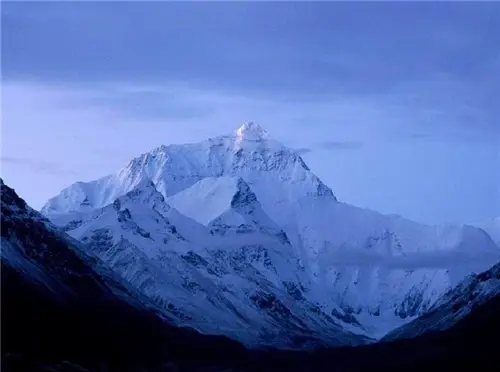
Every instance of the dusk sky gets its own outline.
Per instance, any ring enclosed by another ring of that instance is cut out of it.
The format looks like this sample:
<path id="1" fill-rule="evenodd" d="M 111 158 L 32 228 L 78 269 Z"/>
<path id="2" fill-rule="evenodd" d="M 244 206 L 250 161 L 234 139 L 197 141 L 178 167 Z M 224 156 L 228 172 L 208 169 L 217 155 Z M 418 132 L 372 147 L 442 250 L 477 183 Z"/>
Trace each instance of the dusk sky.
<path id="1" fill-rule="evenodd" d="M 385 213 L 394 213 L 425 223 L 474 222 L 500 215 L 500 2 L 436 2 L 348 3 L 344 2 L 290 3 L 236 2 L 200 3 L 136 2 L 40 3 L 2 3 L 2 178 L 35 208 L 75 181 L 87 181 L 115 172 L 132 158 L 161 144 L 192 142 L 231 132 L 248 120 L 258 123 L 285 145 L 299 150 L 307 164 L 334 192 L 339 200 Z"/>

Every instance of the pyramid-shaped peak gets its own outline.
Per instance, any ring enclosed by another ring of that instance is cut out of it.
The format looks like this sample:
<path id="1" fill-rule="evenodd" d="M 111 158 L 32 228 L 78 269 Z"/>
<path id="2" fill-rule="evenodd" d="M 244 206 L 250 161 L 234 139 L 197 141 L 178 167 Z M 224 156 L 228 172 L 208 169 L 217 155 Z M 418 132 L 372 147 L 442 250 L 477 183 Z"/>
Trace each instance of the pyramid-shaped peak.
<path id="1" fill-rule="evenodd" d="M 198 221 L 200 223 L 207 226 L 215 219 L 221 215 L 232 209 L 238 209 L 248 207 L 255 207 L 260 204 L 257 200 L 256 196 L 245 181 L 240 177 L 223 176 L 221 177 L 208 177 L 204 178 L 190 187 L 168 198 L 166 202 L 183 214 Z"/>
<path id="2" fill-rule="evenodd" d="M 139 200 L 143 202 L 150 201 L 157 201 L 161 202 L 165 200 L 162 195 L 157 190 L 153 182 L 149 178 L 145 178 L 139 181 L 132 190 L 126 193 L 125 197 L 132 200 Z"/>
<path id="3" fill-rule="evenodd" d="M 256 195 L 252 191 L 247 183 L 241 178 L 238 178 L 235 180 L 236 184 L 236 191 L 231 200 L 231 207 L 234 208 L 243 207 L 249 205 L 253 203 L 258 203 Z"/>
<path id="4" fill-rule="evenodd" d="M 251 121 L 244 124 L 236 130 L 236 136 L 241 139 L 250 140 L 258 140 L 270 138 L 268 132 L 258 124 Z"/>

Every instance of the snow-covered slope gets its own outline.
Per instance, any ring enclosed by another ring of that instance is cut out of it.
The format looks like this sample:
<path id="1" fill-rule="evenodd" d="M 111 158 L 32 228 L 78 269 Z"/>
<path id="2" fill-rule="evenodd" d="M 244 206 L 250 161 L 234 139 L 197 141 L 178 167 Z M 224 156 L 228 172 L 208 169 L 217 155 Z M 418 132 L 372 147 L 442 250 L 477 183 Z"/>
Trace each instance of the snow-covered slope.
<path id="1" fill-rule="evenodd" d="M 126 282 L 151 299 L 166 316 L 177 325 L 188 325 L 206 333 L 226 335 L 252 346 L 304 347 L 321 344 L 325 345 L 354 344 L 366 342 L 366 338 L 347 331 L 342 327 L 356 329 L 356 324 L 345 324 L 345 320 L 336 318 L 305 298 L 299 277 L 300 269 L 285 234 L 267 217 L 247 185 L 239 179 L 220 181 L 235 184 L 232 194 L 223 189 L 223 196 L 216 196 L 222 203 L 225 195 L 228 209 L 212 219 L 209 228 L 179 213 L 167 203 L 151 182 L 145 182 L 107 206 L 90 212 L 74 229 L 68 229 L 69 234 L 87 244 L 88 254 L 97 256 Z M 223 222 L 232 213 L 237 214 L 245 224 L 228 225 Z M 363 333 L 359 326 L 355 331 Z"/>
<path id="2" fill-rule="evenodd" d="M 167 199 L 168 203 L 172 205 L 183 214 L 196 220 L 207 227 L 224 214 L 233 210 L 235 211 L 240 207 L 248 207 L 252 208 L 252 214 L 259 213 L 254 218 L 270 225 L 274 224 L 264 213 L 255 195 L 244 180 L 238 177 L 230 177 L 225 176 L 217 178 L 209 177 L 203 179 L 187 189 Z M 243 219 L 246 213 L 234 215 L 227 218 L 231 224 L 244 224 L 248 222 Z M 267 221 L 262 221 L 263 217 Z"/>
<path id="3" fill-rule="evenodd" d="M 342 203 L 305 197 L 296 204 L 295 214 L 290 216 L 301 238 L 303 260 L 309 263 L 312 276 L 316 281 L 316 299 L 324 304 L 325 292 L 348 313 L 358 314 L 358 318 L 376 335 L 382 335 L 394 327 L 423 313 L 436 301 L 439 296 L 454 286 L 467 275 L 473 272 L 481 272 L 500 260 L 500 253 L 485 231 L 468 226 L 429 226 L 416 223 L 397 216 L 388 216 Z"/>
<path id="4" fill-rule="evenodd" d="M 478 223 L 472 225 L 481 228 L 487 232 L 500 249 L 500 217 L 496 217 L 488 220 L 482 221 Z"/>
<path id="5" fill-rule="evenodd" d="M 96 181 L 72 185 L 45 205 L 43 211 L 51 220 L 73 231 L 83 222 L 81 216 L 110 204 L 149 181 L 174 208 L 164 207 L 190 218 L 192 231 L 180 234 L 190 243 L 162 247 L 162 250 L 179 252 L 193 242 L 198 247 L 234 254 L 234 247 L 248 258 L 246 246 L 265 246 L 268 255 L 272 257 L 275 272 L 260 265 L 259 270 L 267 270 L 264 276 L 274 285 L 283 281 L 296 283 L 305 299 L 320 306 L 326 313 L 353 323 L 360 320 L 369 333 L 378 336 L 424 313 L 440 296 L 469 274 L 481 271 L 500 260 L 500 250 L 483 230 L 468 226 L 426 226 L 395 216 L 387 216 L 338 202 L 330 189 L 313 174 L 298 154 L 275 141 L 258 125 L 248 122 L 231 135 L 213 138 L 195 144 L 161 146 L 133 160 L 119 172 Z M 134 217 L 134 222 L 149 232 L 143 221 Z M 103 219 L 94 219 L 92 229 L 98 229 Z M 179 231 L 185 227 L 173 223 Z"/>
<path id="6" fill-rule="evenodd" d="M 260 232 L 266 235 L 277 236 L 285 243 L 289 243 L 286 235 L 280 227 L 267 216 L 255 194 L 244 180 L 238 177 L 209 177 L 203 179 L 187 189 L 167 199 L 167 202 L 184 215 L 196 220 L 201 224 L 210 228 L 213 233 L 226 234 L 230 231 L 241 234 L 247 232 Z"/>
<path id="7" fill-rule="evenodd" d="M 254 193 L 243 179 L 234 177 L 220 177 L 218 178 L 205 178 L 189 188 L 167 199 L 167 202 L 184 215 L 191 217 L 208 228 L 212 236 L 212 240 L 205 240 L 205 244 L 220 249 L 232 250 L 236 247 L 244 245 L 249 247 L 254 245 L 270 247 L 266 253 L 274 263 L 274 267 L 270 275 L 275 276 L 274 282 L 295 282 L 302 287 L 307 278 L 285 232 L 273 221 L 268 217 Z"/>
<path id="8" fill-rule="evenodd" d="M 491 268 L 479 274 L 472 275 L 463 280 L 461 283 L 440 297 L 426 313 L 413 321 L 403 326 L 392 331 L 382 339 L 389 341 L 400 338 L 412 338 L 423 334 L 430 331 L 441 331 L 450 328 L 474 310 L 483 304 L 496 297 L 500 296 L 500 262 Z"/>

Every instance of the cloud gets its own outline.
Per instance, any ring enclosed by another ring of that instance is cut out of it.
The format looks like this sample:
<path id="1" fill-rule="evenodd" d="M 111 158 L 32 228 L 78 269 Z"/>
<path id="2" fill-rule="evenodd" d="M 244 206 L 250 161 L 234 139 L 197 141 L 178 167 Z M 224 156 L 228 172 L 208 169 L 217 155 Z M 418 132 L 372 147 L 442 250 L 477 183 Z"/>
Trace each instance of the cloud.
<path id="1" fill-rule="evenodd" d="M 321 147 L 328 150 L 346 150 L 357 149 L 363 146 L 363 142 L 359 141 L 335 141 L 331 140 L 333 141 L 326 141 L 320 144 Z"/>
<path id="2" fill-rule="evenodd" d="M 316 149 L 320 148 L 333 151 L 340 150 L 350 150 L 357 149 L 363 146 L 363 142 L 359 141 L 335 141 L 326 141 L 316 145 L 312 147 L 298 147 L 293 150 L 300 155 L 313 152 Z"/>
<path id="3" fill-rule="evenodd" d="M 26 158 L 7 156 L 1 156 L 0 161 L 2 164 L 7 163 L 15 166 L 19 166 L 24 167 L 36 172 L 40 172 L 52 175 L 60 176 L 61 175 L 77 175 L 79 172 L 66 168 L 59 164 L 38 159 L 30 158 Z"/>
<path id="4" fill-rule="evenodd" d="M 497 33 L 491 32 L 488 26 L 498 22 L 497 4 L 467 5 L 467 12 L 458 4 L 397 5 L 391 4 L 309 4 L 304 2 L 291 7 L 270 2 L 265 4 L 193 4 L 162 2 L 144 4 L 137 2 L 118 8 L 106 2 L 59 4 L 4 4 L 3 9 L 3 77 L 9 80 L 31 75 L 46 81 L 96 82 L 114 80 L 133 80 L 165 83 L 174 79 L 227 90 L 284 98 L 312 96 L 316 99 L 333 94 L 382 94 L 405 81 L 426 82 L 443 70 L 458 79 L 477 85 L 477 89 L 467 89 L 481 106 L 489 99 L 495 106 L 498 89 L 492 82 L 498 75 Z M 476 91 L 491 87 L 486 98 L 477 96 Z M 456 91 L 446 88 L 446 94 L 455 102 Z M 129 24 L 141 25 L 132 32 Z M 434 91 L 425 86 L 423 93 Z M 181 109 L 179 115 L 190 114 Z"/>
<path id="5" fill-rule="evenodd" d="M 295 148 L 294 151 L 298 154 L 300 155 L 308 153 L 313 151 L 312 148 L 304 147 L 300 147 L 302 148 Z"/>
<path id="6" fill-rule="evenodd" d="M 194 92 L 186 92 L 184 88 L 171 86 L 165 87 L 143 86 L 139 85 L 135 87 L 101 84 L 99 89 L 88 91 L 81 97 L 79 104 L 83 107 L 93 107 L 105 109 L 110 109 L 120 113 L 124 118 L 145 119 L 153 119 L 161 117 L 176 119 L 199 119 L 210 115 L 214 110 L 212 106 L 208 104 L 204 104 L 203 100 L 187 98 Z"/>

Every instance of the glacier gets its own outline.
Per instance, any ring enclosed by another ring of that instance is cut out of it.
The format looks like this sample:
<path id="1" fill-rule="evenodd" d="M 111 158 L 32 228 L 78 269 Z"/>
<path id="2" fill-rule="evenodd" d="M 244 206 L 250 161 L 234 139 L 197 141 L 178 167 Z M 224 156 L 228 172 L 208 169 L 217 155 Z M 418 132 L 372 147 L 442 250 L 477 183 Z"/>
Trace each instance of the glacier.
<path id="1" fill-rule="evenodd" d="M 476 227 L 461 225 L 430 226 L 352 206 L 337 200 L 332 191 L 308 167 L 299 154 L 276 141 L 258 124 L 247 122 L 233 133 L 190 144 L 161 146 L 132 160 L 123 168 L 115 173 L 91 182 L 77 182 L 49 200 L 42 209 L 43 214 L 75 238 L 85 243 L 89 254 L 97 256 L 105 262 L 127 282 L 155 300 L 161 310 L 179 324 L 188 324 L 208 333 L 223 333 L 251 345 L 268 345 L 286 347 L 311 343 L 344 344 L 362 343 L 379 337 L 429 310 L 441 296 L 470 274 L 481 272 L 500 260 L 500 249 L 485 231 Z"/>

